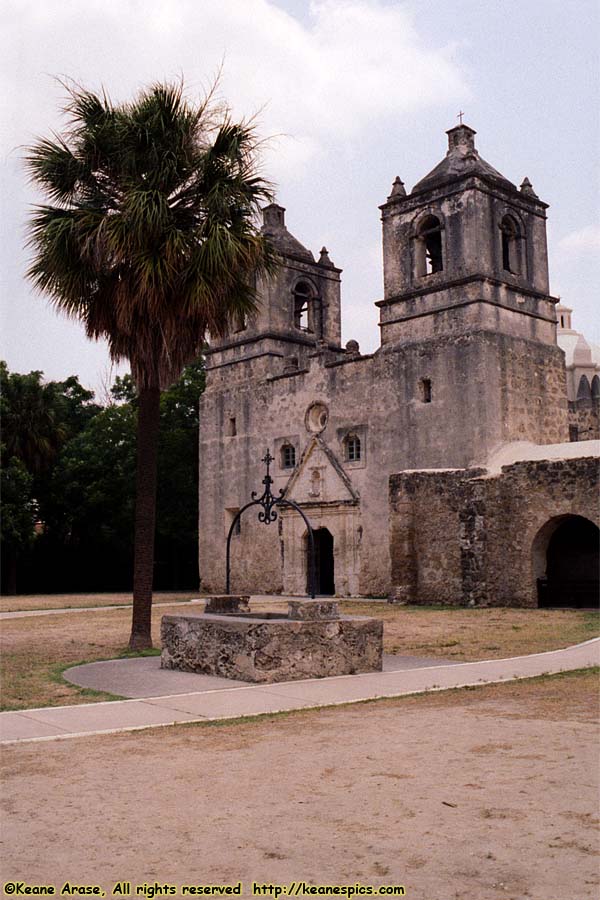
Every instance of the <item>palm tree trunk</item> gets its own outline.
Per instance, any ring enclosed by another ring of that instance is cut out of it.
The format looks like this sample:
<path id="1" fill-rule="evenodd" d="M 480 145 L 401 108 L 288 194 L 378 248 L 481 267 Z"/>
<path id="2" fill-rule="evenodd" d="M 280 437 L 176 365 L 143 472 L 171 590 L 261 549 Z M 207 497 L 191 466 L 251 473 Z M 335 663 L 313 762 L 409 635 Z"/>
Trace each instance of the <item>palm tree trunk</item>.
<path id="1" fill-rule="evenodd" d="M 133 606 L 132 627 L 129 645 L 132 650 L 152 648 L 151 623 L 156 503 L 158 438 L 160 411 L 160 392 L 158 387 L 142 388 L 139 395 L 137 438 L 136 508 L 135 517 Z"/>

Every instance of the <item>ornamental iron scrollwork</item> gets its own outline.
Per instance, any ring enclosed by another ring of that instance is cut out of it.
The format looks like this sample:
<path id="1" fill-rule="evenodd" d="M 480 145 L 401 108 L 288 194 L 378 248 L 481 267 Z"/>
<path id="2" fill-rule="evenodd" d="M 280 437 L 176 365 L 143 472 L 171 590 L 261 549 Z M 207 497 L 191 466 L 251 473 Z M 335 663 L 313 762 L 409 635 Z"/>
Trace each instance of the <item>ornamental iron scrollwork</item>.
<path id="1" fill-rule="evenodd" d="M 270 465 L 274 460 L 268 449 L 261 461 L 266 464 L 266 474 L 262 481 L 265 489 L 259 498 L 257 491 L 251 492 L 251 501 L 242 507 L 237 513 L 231 523 L 227 539 L 226 554 L 226 593 L 230 595 L 231 567 L 230 553 L 231 547 L 231 540 L 237 524 L 246 510 L 254 506 L 259 506 L 258 521 L 267 525 L 277 520 L 278 516 L 278 509 L 286 507 L 294 509 L 301 515 L 307 528 L 308 538 L 308 577 L 307 584 L 309 596 L 314 600 L 316 579 L 315 572 L 315 556 L 314 533 L 311 525 L 303 510 L 293 501 L 284 497 L 285 489 L 280 489 L 278 497 L 273 494 L 271 488 L 273 480 L 270 474 Z"/>

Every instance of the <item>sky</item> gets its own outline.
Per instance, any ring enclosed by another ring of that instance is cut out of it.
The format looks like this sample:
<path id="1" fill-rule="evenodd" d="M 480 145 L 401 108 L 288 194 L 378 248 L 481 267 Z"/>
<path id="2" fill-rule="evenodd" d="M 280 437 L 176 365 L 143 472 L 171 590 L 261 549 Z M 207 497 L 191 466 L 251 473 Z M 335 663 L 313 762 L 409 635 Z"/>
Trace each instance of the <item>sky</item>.
<path id="1" fill-rule="evenodd" d="M 81 324 L 59 316 L 44 297 L 33 293 L 26 280 L 25 224 L 33 204 L 42 200 L 28 183 L 22 160 L 25 145 L 64 127 L 65 90 L 57 79 L 71 79 L 91 90 L 104 87 L 115 102 L 127 100 L 150 82 L 183 78 L 190 98 L 200 98 L 221 70 L 220 93 L 238 118 L 256 115 L 260 134 L 267 138 L 262 171 L 275 185 L 290 231 L 316 254 L 325 244 L 334 263 L 342 268 L 342 340 L 357 339 L 363 352 L 374 351 L 379 342 L 375 301 L 382 297 L 381 229 L 379 208 L 398 174 L 409 189 L 444 157 L 447 147 L 446 130 L 457 124 L 459 110 L 477 133 L 476 144 L 482 156 L 517 186 L 528 175 L 539 198 L 550 204 L 548 224 L 551 293 L 574 310 L 573 326 L 600 343 L 600 229 L 598 178 L 600 139 L 600 2 L 590 0 L 314 0 L 3 0 L 0 11 L 2 36 L 0 154 L 2 213 L 0 220 L 0 355 L 13 371 L 42 370 L 49 381 L 75 374 L 102 399 L 114 374 L 105 344 L 88 342 Z"/>

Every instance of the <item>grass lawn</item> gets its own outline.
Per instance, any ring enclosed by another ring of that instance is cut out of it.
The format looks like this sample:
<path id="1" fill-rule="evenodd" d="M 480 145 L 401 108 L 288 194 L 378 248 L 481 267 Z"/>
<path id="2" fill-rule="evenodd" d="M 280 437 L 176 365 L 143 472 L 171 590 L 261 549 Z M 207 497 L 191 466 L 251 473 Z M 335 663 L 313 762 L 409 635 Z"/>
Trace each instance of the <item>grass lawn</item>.
<path id="1" fill-rule="evenodd" d="M 398 607 L 386 603 L 341 603 L 343 612 L 376 616 L 384 619 L 384 648 L 386 652 L 419 656 L 434 656 L 470 660 L 520 655 L 565 647 L 596 636 L 599 632 L 599 617 L 597 613 L 573 610 L 457 609 L 438 609 Z M 64 705 L 110 699 L 109 695 L 88 691 L 69 684 L 62 679 L 62 670 L 79 663 L 130 655 L 127 650 L 131 617 L 130 609 L 103 609 L 86 612 L 7 619 L 2 622 L 0 643 L 1 653 L 2 709 L 21 709 L 49 705 Z M 161 615 L 181 612 L 182 606 L 165 606 L 156 611 L 154 617 L 154 643 L 158 647 Z M 40 605 L 50 598 L 39 597 L 30 599 Z M 95 597 L 119 595 L 87 595 L 91 606 Z M 73 599 L 73 605 L 82 605 L 80 596 Z M 157 602 L 165 602 L 165 594 L 156 596 Z M 190 599 L 186 595 L 176 594 L 177 599 Z M 273 603 L 264 607 L 273 611 Z"/>
<path id="2" fill-rule="evenodd" d="M 90 594 L 78 593 L 39 595 L 21 595 L 0 597 L 0 612 L 80 608 L 91 608 L 108 606 L 131 605 L 132 601 L 132 592 L 113 592 L 111 593 L 94 593 Z M 154 599 L 156 603 L 160 603 L 181 600 L 190 600 L 199 596 L 198 592 L 181 591 L 179 592 L 154 592 Z"/>
<path id="3" fill-rule="evenodd" d="M 597 611 L 496 608 L 477 609 L 453 608 L 399 607 L 385 603 L 341 604 L 341 609 L 348 614 L 375 616 L 384 620 L 384 650 L 388 653 L 422 656 L 435 656 L 466 661 L 524 655 L 562 648 L 582 642 L 600 634 L 600 615 Z"/>

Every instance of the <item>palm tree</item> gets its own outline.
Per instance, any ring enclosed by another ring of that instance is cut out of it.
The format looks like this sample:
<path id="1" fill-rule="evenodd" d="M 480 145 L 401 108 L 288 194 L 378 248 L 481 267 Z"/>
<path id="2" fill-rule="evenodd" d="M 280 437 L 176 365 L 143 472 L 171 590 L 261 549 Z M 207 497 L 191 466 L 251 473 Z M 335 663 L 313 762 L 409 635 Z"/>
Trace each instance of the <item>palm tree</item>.
<path id="1" fill-rule="evenodd" d="M 251 124 L 233 122 L 227 110 L 216 105 L 211 94 L 197 107 L 185 98 L 182 85 L 155 84 L 129 103 L 113 105 L 107 96 L 72 88 L 66 108 L 70 121 L 66 134 L 39 141 L 27 151 L 27 164 L 33 181 L 44 191 L 51 205 L 36 206 L 28 225 L 34 260 L 27 274 L 39 290 L 47 294 L 60 311 L 83 322 L 89 339 L 106 338 L 113 361 L 129 360 L 139 396 L 137 455 L 133 612 L 130 648 L 150 648 L 156 492 L 156 467 L 160 392 L 179 377 L 184 366 L 199 356 L 207 335 L 225 335 L 233 322 L 256 308 L 255 277 L 274 270 L 277 256 L 255 226 L 259 203 L 271 199 L 270 185 L 257 172 L 257 138 Z"/>

